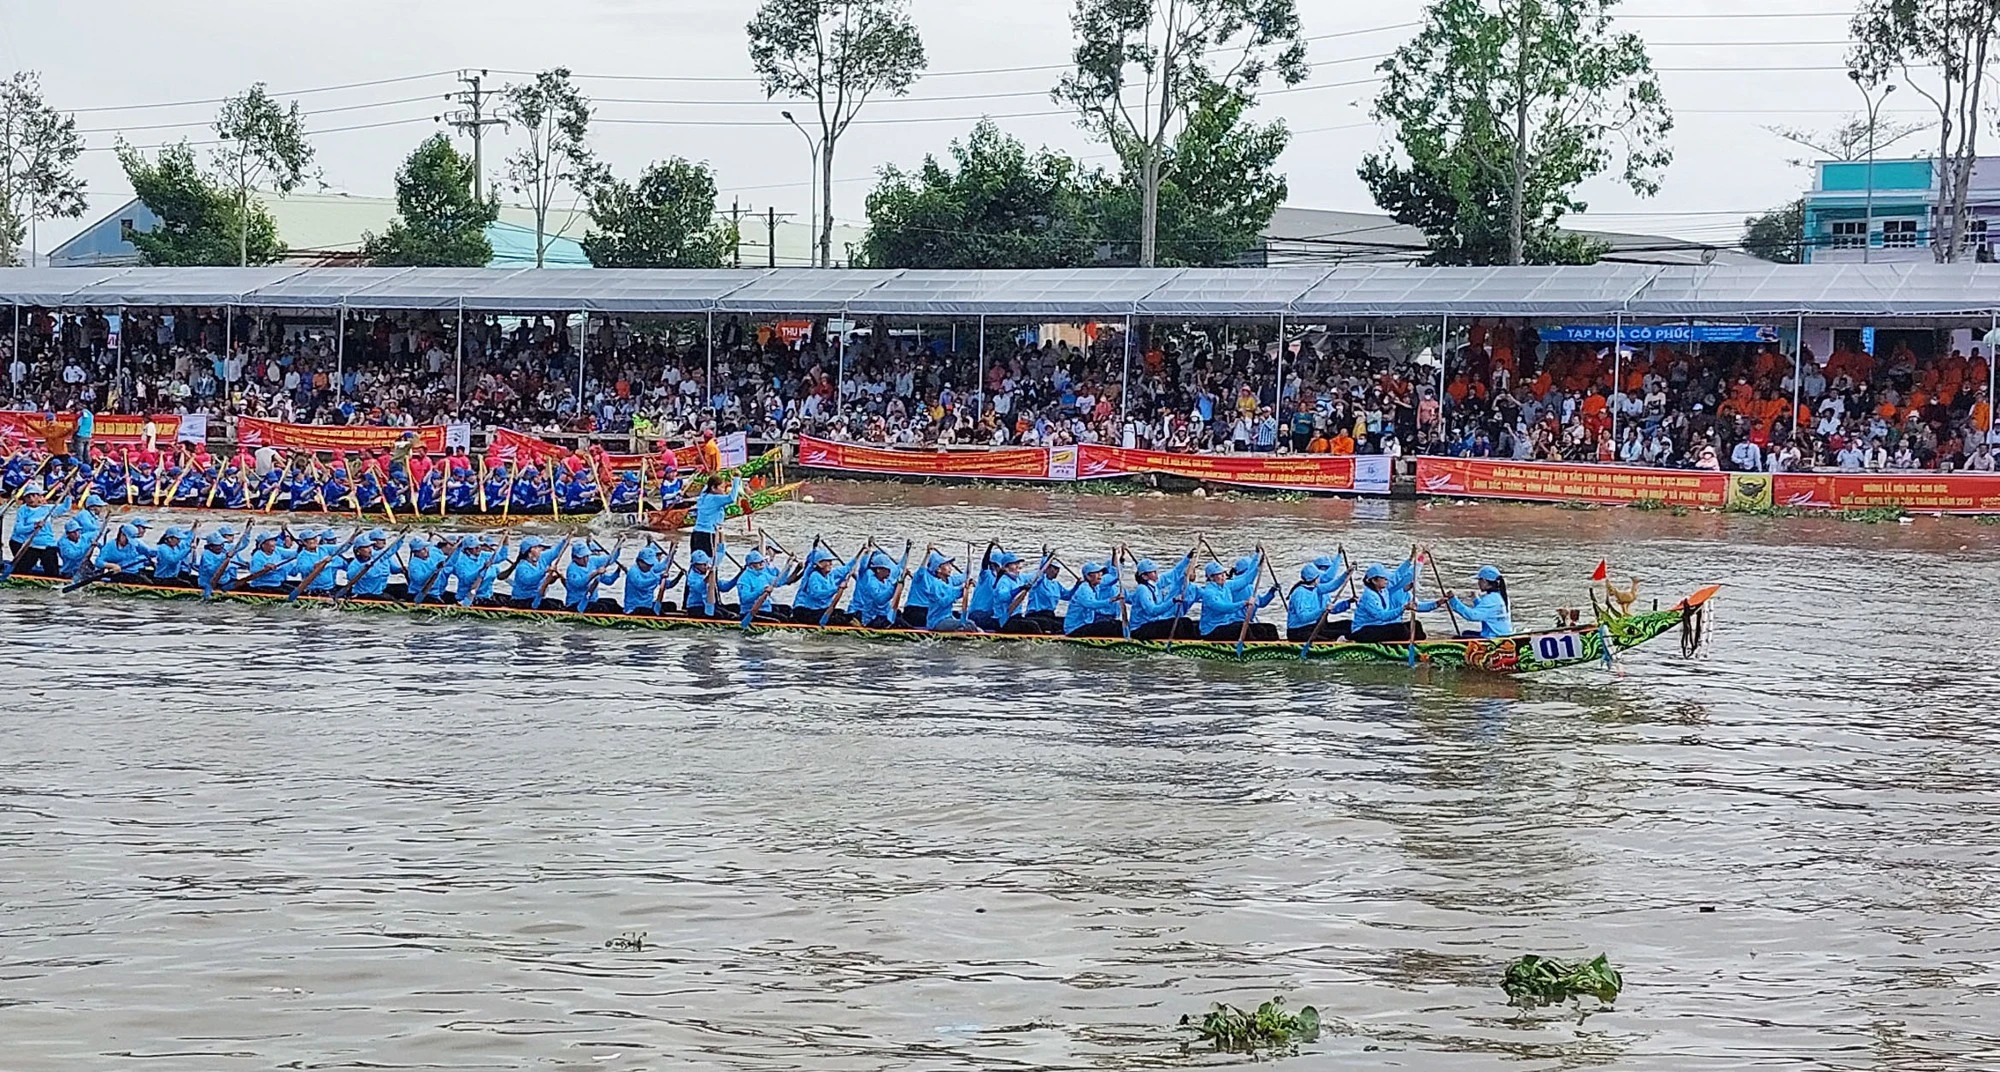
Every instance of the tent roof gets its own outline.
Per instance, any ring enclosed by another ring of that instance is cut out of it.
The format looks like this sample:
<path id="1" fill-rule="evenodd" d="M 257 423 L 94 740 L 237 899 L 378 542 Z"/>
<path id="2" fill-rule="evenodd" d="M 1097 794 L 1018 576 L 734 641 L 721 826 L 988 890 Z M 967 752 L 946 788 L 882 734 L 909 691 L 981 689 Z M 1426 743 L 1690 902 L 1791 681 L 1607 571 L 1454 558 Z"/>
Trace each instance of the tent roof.
<path id="1" fill-rule="evenodd" d="M 1867 264 L 1437 268 L 1390 265 L 1256 269 L 1108 269 L 965 271 L 768 269 L 551 271 L 516 268 L 21 268 L 0 269 L 0 303 L 42 307 L 197 306 L 240 305 L 265 308 L 466 309 L 487 312 L 726 313 L 1048 317 L 1175 316 L 1360 319 L 1440 316 L 1584 317 L 1909 316 L 1989 315 L 2000 310 L 2000 264 Z"/>
<path id="2" fill-rule="evenodd" d="M 1122 316 L 1134 312 L 1141 299 L 1184 274 L 1184 269 L 1116 269 L 1002 270 L 960 271 L 911 270 L 903 272 L 860 295 L 846 307 L 856 315 L 943 315 Z"/>
<path id="3" fill-rule="evenodd" d="M 1662 269 L 1630 304 L 1630 313 L 1643 316 L 1748 315 L 1758 314 L 1899 316 L 1989 313 L 2000 308 L 2000 265 L 1992 264 L 1903 264 L 1741 265 Z"/>

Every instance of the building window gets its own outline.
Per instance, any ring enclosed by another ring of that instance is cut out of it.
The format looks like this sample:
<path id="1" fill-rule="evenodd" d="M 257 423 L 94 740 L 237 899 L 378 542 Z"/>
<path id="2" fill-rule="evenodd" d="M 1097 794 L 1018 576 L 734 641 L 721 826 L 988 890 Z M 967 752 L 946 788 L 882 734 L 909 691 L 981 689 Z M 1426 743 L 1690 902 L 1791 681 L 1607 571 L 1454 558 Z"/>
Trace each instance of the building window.
<path id="1" fill-rule="evenodd" d="M 1984 219 L 1971 219 L 1965 221 L 1961 235 L 1961 247 L 1966 250 L 1977 250 L 1988 245 L 1988 221 Z"/>
<path id="2" fill-rule="evenodd" d="M 1885 248 L 1915 248 L 1918 244 L 1917 238 L 1918 230 L 1917 221 L 1908 219 L 1896 220 L 1883 220 L 1882 227 L 1882 243 Z"/>
<path id="3" fill-rule="evenodd" d="M 1867 225 L 1862 221 L 1837 221 L 1832 223 L 1832 248 L 1859 249 L 1864 243 Z"/>

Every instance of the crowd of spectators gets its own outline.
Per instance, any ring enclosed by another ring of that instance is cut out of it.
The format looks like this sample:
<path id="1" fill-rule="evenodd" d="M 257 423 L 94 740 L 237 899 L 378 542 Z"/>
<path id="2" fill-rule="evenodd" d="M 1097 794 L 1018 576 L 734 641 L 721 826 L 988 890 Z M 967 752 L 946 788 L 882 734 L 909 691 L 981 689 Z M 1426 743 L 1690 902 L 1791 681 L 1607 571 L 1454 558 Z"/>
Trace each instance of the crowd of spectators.
<path id="1" fill-rule="evenodd" d="M 591 318 L 582 342 L 572 318 L 467 316 L 460 341 L 456 314 L 414 313 L 351 318 L 342 342 L 330 321 L 186 309 L 62 312 L 23 310 L 17 350 L 2 336 L 9 406 L 209 414 L 211 428 L 243 415 L 305 423 L 400 425 L 459 422 L 532 431 L 689 439 L 707 427 L 769 441 L 803 434 L 902 446 L 1104 443 L 1171 451 L 1445 455 L 1740 470 L 1994 469 L 1989 359 L 1975 347 L 1919 353 L 1906 338 L 1872 356 L 1851 345 L 1799 361 L 1775 343 L 1637 347 L 1543 342 L 1527 324 L 1477 321 L 1436 361 L 1418 336 L 1297 331 L 1284 339 L 1239 324 L 1232 335 L 1155 324 L 1128 341 L 1117 330 L 1080 331 L 1063 342 L 998 331 L 985 339 L 854 329 L 843 339 L 727 320 L 710 341 L 688 325 Z"/>

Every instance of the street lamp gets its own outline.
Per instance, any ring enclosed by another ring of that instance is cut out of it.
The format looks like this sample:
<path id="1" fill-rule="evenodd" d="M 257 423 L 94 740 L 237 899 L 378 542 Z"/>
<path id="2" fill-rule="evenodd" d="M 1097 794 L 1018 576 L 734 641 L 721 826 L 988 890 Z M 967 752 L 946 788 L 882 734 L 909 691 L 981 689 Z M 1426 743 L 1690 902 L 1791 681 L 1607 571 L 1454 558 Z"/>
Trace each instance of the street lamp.
<path id="1" fill-rule="evenodd" d="M 1863 95 L 1867 110 L 1867 160 L 1863 244 L 1863 264 L 1871 263 L 1873 224 L 1872 211 L 1878 109 L 1897 85 L 1889 83 L 1884 86 L 1879 96 L 1870 98 L 1868 84 L 1859 71 L 1851 70 L 1847 73 Z"/>
<path id="2" fill-rule="evenodd" d="M 819 179 L 819 159 L 820 143 L 797 121 L 788 109 L 780 114 L 807 140 L 812 163 L 812 168 L 808 183 L 809 197 L 809 218 L 811 222 L 809 249 L 809 263 L 818 263 L 822 268 L 825 264 L 811 260 L 819 246 L 820 224 L 817 199 Z"/>

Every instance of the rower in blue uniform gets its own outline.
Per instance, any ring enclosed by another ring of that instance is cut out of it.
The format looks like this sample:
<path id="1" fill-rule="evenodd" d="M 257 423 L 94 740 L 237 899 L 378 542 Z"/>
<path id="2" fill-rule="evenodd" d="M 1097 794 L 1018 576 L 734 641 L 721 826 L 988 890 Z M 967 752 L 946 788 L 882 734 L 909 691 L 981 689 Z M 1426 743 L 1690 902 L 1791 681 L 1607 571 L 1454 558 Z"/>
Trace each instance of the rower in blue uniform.
<path id="1" fill-rule="evenodd" d="M 85 536 L 83 527 L 72 517 L 64 523 L 63 536 L 57 540 L 56 549 L 59 571 L 62 576 L 74 579 L 82 575 L 86 560 L 95 549 L 94 539 Z"/>
<path id="2" fill-rule="evenodd" d="M 1108 572 L 1107 564 L 1093 561 L 1084 564 L 1081 569 L 1081 580 L 1068 592 L 1068 607 L 1063 622 L 1063 634 L 1073 637 L 1107 638 L 1123 636 L 1123 624 L 1119 609 L 1123 602 L 1122 592 L 1107 598 L 1104 594 L 1103 583 Z"/>
<path id="3" fill-rule="evenodd" d="M 152 579 L 157 583 L 186 587 L 192 586 L 194 535 L 192 530 L 170 526 L 161 536 L 153 548 Z"/>
<path id="4" fill-rule="evenodd" d="M 280 533 L 267 531 L 256 538 L 255 549 L 250 555 L 247 573 L 243 580 L 244 584 L 254 591 L 273 592 L 281 590 L 285 584 L 289 566 L 296 557 L 296 552 L 279 548 Z"/>
<path id="5" fill-rule="evenodd" d="M 1372 643 L 1407 642 L 1426 639 L 1423 623 L 1408 615 L 1413 604 L 1418 613 L 1433 611 L 1441 604 L 1435 601 L 1416 601 L 1411 591 L 1415 584 L 1416 568 L 1415 560 L 1407 560 L 1393 572 L 1381 565 L 1372 565 L 1365 571 L 1363 586 L 1354 605 L 1350 638 L 1357 642 Z"/>
<path id="6" fill-rule="evenodd" d="M 636 553 L 634 564 L 627 568 L 623 588 L 624 610 L 626 614 L 656 616 L 666 613 L 662 604 L 664 591 L 678 579 L 670 556 L 663 554 L 657 546 L 650 544 Z"/>
<path id="7" fill-rule="evenodd" d="M 633 512 L 639 507 L 642 487 L 640 474 L 632 471 L 626 471 L 620 474 L 617 481 L 610 490 L 610 507 L 615 512 Z"/>
<path id="8" fill-rule="evenodd" d="M 1287 600 L 1287 641 L 1331 641 L 1347 636 L 1350 626 L 1348 622 L 1326 621 L 1331 615 L 1344 613 L 1352 608 L 1352 600 L 1332 598 L 1348 583 L 1347 570 L 1333 570 L 1334 560 L 1326 559 L 1327 567 L 1322 567 L 1317 560 L 1302 568 L 1300 582 L 1294 586 Z"/>
<path id="9" fill-rule="evenodd" d="M 1460 633 L 1462 637 L 1491 639 L 1511 636 L 1513 632 L 1510 603 L 1506 583 L 1499 568 L 1489 565 L 1480 568 L 1474 576 L 1479 594 L 1469 603 L 1460 599 L 1453 593 L 1445 593 L 1451 608 L 1466 623 L 1478 626 Z"/>
<path id="10" fill-rule="evenodd" d="M 1202 640 L 1236 641 L 1240 638 L 1256 640 L 1277 640 L 1277 627 L 1252 621 L 1247 636 L 1243 629 L 1246 616 L 1273 601 L 1278 591 L 1275 585 L 1260 597 L 1251 594 L 1238 597 L 1237 590 L 1246 576 L 1254 583 L 1259 559 L 1248 559 L 1238 564 L 1238 571 L 1233 575 L 1216 562 L 1210 562 L 1205 569 L 1205 582 L 1190 591 L 1190 602 L 1201 606 L 1197 623 Z"/>
<path id="11" fill-rule="evenodd" d="M 445 556 L 456 551 L 455 545 L 448 550 L 422 537 L 414 537 L 408 541 L 405 565 L 405 595 L 411 602 L 419 604 L 436 597 Z"/>
<path id="12" fill-rule="evenodd" d="M 969 623 L 955 615 L 955 610 L 968 582 L 968 577 L 956 567 L 955 558 L 933 549 L 927 556 L 924 570 L 913 576 L 906 600 L 901 624 L 908 628 L 939 632 L 962 632 L 968 629 Z"/>
<path id="13" fill-rule="evenodd" d="M 718 572 L 713 582 L 716 590 L 716 606 L 710 603 L 710 574 L 716 568 L 707 551 L 691 551 L 682 597 L 683 613 L 692 617 L 733 618 L 740 614 L 740 606 L 720 604 L 720 594 L 734 590 L 736 579 L 722 580 Z"/>
<path id="14" fill-rule="evenodd" d="M 1064 587 L 1060 584 L 1061 564 L 1054 556 L 1044 556 L 1041 569 L 1029 582 L 1029 592 L 1020 616 L 1025 622 L 1043 634 L 1057 634 L 1063 632 L 1063 618 L 1055 612 L 1066 595 Z"/>
<path id="15" fill-rule="evenodd" d="M 842 587 L 847 584 L 869 553 L 865 548 L 851 561 L 841 565 L 838 555 L 824 546 L 816 545 L 808 554 L 794 602 L 792 621 L 801 624 L 849 624 L 851 619 L 847 612 L 832 608 Z"/>
<path id="16" fill-rule="evenodd" d="M 12 558 L 10 571 L 43 576 L 56 576 L 59 568 L 59 561 L 55 549 L 61 530 L 56 523 L 57 505 L 49 501 L 44 486 L 38 481 L 29 484 L 23 495 L 22 505 L 15 511 L 13 529 L 8 539 Z"/>
<path id="17" fill-rule="evenodd" d="M 1152 559 L 1141 559 L 1135 565 L 1135 584 L 1128 594 L 1131 634 L 1134 639 L 1163 640 L 1172 637 L 1198 637 L 1197 624 L 1180 617 L 1194 552 L 1188 551 L 1164 576 Z"/>
<path id="18" fill-rule="evenodd" d="M 849 612 L 855 623 L 871 628 L 890 628 L 895 625 L 893 602 L 896 589 L 906 567 L 892 559 L 883 551 L 872 552 L 865 567 L 857 576 L 850 599 Z M 907 545 L 903 562 L 907 562 L 908 549 Z"/>

